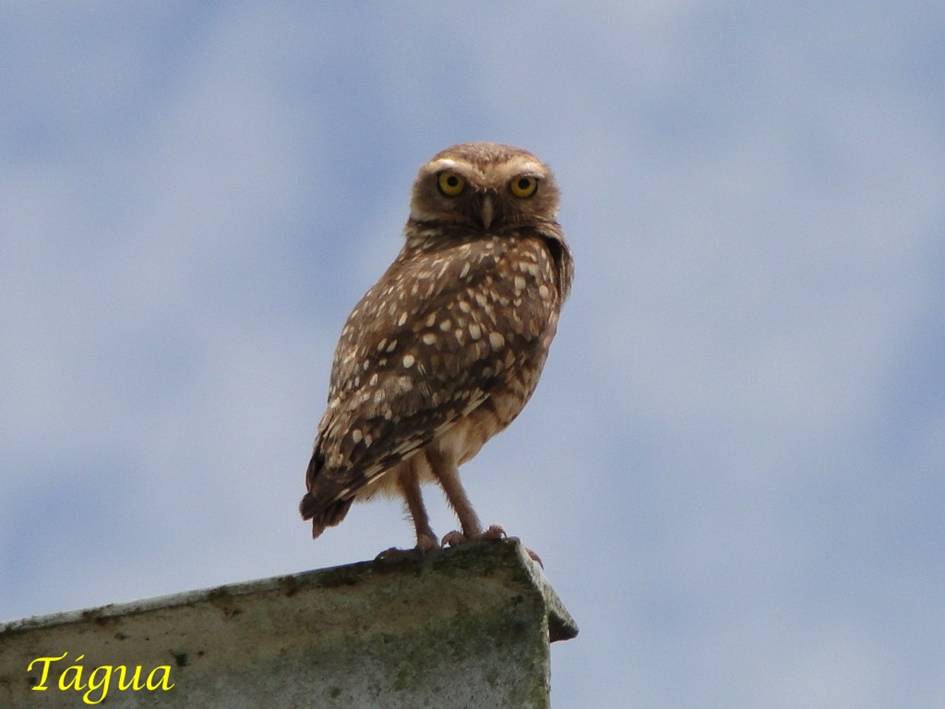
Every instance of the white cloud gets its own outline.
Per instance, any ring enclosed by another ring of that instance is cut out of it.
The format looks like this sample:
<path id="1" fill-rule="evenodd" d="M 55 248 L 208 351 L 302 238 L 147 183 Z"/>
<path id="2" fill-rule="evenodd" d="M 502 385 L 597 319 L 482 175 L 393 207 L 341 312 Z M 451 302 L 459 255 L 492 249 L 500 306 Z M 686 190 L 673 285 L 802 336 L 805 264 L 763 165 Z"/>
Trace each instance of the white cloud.
<path id="1" fill-rule="evenodd" d="M 942 663 L 902 665 L 896 655 L 935 651 L 941 614 L 905 618 L 898 631 L 876 607 L 930 590 L 945 574 L 927 538 L 939 528 L 927 505 L 943 461 L 940 405 L 904 399 L 911 435 L 889 434 L 890 382 L 936 373 L 933 345 L 917 340 L 916 326 L 942 302 L 935 255 L 943 211 L 943 141 L 920 66 L 925 22 L 905 10 L 799 12 L 663 3 L 609 8 L 607 21 L 584 12 L 527 8 L 469 18 L 444 11 L 321 14 L 249 7 L 204 13 L 180 8 L 111 26 L 102 15 L 20 13 L 5 34 L 46 39 L 3 43 L 14 63 L 0 88 L 19 108 L 0 117 L 0 139 L 15 157 L 0 167 L 2 226 L 0 388 L 3 495 L 0 540 L 5 569 L 0 607 L 2 617 L 122 600 L 363 558 L 411 536 L 395 502 L 363 506 L 314 545 L 294 512 L 314 426 L 321 412 L 335 337 L 347 311 L 398 248 L 409 183 L 421 161 L 450 141 L 493 136 L 530 147 L 553 163 L 566 192 L 562 217 L 578 260 L 576 286 L 539 391 L 521 418 L 467 467 L 466 484 L 484 519 L 502 523 L 542 554 L 552 580 L 584 629 L 576 642 L 554 649 L 556 702 L 661 706 L 715 703 L 727 706 L 787 705 L 792 689 L 807 688 L 793 705 L 879 706 L 897 686 L 933 698 Z M 426 494 L 441 534 L 454 523 L 438 490 Z M 59 554 L 64 542 L 89 554 Z"/>

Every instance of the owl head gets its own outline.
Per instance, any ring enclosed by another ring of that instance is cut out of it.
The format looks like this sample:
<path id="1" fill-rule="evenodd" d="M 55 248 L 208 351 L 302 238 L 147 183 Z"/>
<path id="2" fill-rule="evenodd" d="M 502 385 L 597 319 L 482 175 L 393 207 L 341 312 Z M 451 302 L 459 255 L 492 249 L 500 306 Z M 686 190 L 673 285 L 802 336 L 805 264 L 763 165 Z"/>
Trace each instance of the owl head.
<path id="1" fill-rule="evenodd" d="M 517 147 L 487 142 L 456 144 L 438 153 L 420 169 L 412 189 L 410 218 L 416 222 L 433 222 L 443 225 L 460 226 L 494 234 L 521 227 L 555 223 L 559 201 L 559 193 L 551 170 L 530 152 Z"/>

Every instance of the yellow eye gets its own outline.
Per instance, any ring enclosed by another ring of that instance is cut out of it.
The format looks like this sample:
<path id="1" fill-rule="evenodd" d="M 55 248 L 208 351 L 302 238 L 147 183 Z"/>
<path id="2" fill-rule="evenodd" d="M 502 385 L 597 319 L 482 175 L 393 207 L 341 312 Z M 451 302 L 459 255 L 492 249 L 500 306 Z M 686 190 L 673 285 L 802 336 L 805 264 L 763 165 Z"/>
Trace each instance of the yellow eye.
<path id="1" fill-rule="evenodd" d="M 510 183 L 510 189 L 514 196 L 521 198 L 528 198 L 535 194 L 538 186 L 538 180 L 530 176 L 523 175 L 513 179 Z"/>
<path id="2" fill-rule="evenodd" d="M 462 193 L 465 186 L 465 180 L 454 172 L 444 171 L 438 174 L 437 179 L 437 183 L 440 190 L 445 196 L 455 197 Z"/>

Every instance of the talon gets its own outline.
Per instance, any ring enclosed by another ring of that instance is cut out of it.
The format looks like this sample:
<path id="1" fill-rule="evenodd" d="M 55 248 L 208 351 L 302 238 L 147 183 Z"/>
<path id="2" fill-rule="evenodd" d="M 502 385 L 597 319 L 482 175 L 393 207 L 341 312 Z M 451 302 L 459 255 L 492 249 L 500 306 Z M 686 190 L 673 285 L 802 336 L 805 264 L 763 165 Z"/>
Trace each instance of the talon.
<path id="1" fill-rule="evenodd" d="M 435 536 L 425 534 L 418 536 L 416 551 L 422 555 L 428 552 L 436 550 L 440 548 L 440 544 Z"/>
<path id="2" fill-rule="evenodd" d="M 427 537 L 418 540 L 417 546 L 413 548 L 403 549 L 396 547 L 392 547 L 382 551 L 375 557 L 375 561 L 392 560 L 406 558 L 417 558 L 423 556 L 429 552 L 440 548 L 435 539 Z"/>
<path id="3" fill-rule="evenodd" d="M 375 561 L 389 560 L 403 555 L 409 551 L 407 550 L 400 549 L 396 547 L 391 547 L 382 551 L 375 556 Z"/>
<path id="4" fill-rule="evenodd" d="M 477 537 L 484 540 L 500 540 L 506 538 L 507 534 L 501 526 L 492 524 Z"/>
<path id="5" fill-rule="evenodd" d="M 455 530 L 445 534 L 441 542 L 443 547 L 460 545 L 466 542 L 467 538 L 460 532 Z"/>
<path id="6" fill-rule="evenodd" d="M 532 560 L 538 563 L 541 568 L 544 569 L 544 566 L 542 561 L 538 554 L 529 548 L 525 547 L 525 551 Z"/>

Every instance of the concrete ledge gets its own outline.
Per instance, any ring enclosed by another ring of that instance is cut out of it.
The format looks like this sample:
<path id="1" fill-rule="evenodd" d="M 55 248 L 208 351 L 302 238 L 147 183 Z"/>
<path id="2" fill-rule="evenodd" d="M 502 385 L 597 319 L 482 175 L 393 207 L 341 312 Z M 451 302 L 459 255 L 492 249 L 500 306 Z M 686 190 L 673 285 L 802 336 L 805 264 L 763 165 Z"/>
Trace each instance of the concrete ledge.
<path id="1" fill-rule="evenodd" d="M 578 628 L 539 569 L 515 539 L 493 543 L 471 544 L 425 556 L 353 564 L 120 605 L 22 620 L 0 626 L 0 707 L 76 707 L 105 694 L 105 706 L 224 707 L 231 709 L 263 707 L 549 707 L 549 642 L 573 638 Z M 129 680 L 136 665 L 141 667 L 137 691 Z M 48 668 L 44 691 L 37 691 L 44 665 Z M 63 660 L 28 664 L 37 658 L 63 656 Z M 125 689 L 119 688 L 119 666 L 125 666 Z M 77 670 L 66 671 L 69 665 L 81 665 L 82 674 L 76 689 Z"/>

